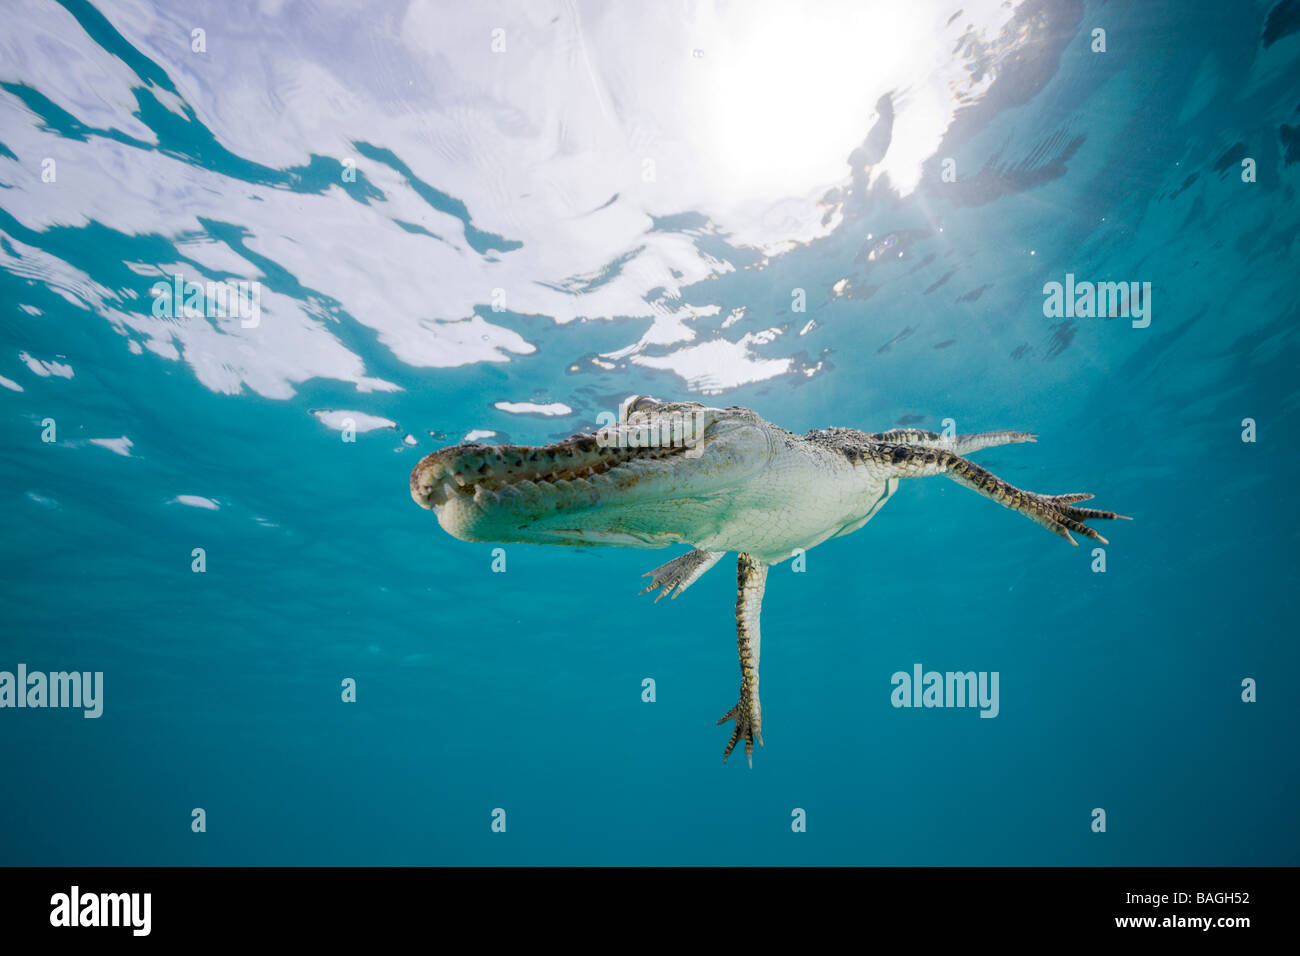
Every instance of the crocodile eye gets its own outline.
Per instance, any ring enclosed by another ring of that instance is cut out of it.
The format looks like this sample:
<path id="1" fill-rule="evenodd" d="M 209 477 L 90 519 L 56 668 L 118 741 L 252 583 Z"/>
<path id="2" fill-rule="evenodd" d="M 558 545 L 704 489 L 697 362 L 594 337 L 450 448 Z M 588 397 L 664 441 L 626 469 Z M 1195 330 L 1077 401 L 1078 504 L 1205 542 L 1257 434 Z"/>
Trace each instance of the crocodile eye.
<path id="1" fill-rule="evenodd" d="M 624 415 L 625 419 L 634 413 L 646 410 L 656 405 L 660 404 L 657 400 L 649 396 L 642 395 L 634 397 L 626 403 Z"/>

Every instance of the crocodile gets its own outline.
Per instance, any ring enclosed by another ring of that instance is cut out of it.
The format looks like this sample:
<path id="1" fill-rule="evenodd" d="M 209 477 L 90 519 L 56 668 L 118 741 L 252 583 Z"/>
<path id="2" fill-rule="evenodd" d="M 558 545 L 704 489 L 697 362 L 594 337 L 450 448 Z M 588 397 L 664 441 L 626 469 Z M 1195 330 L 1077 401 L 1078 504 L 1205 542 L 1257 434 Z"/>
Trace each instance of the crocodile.
<path id="1" fill-rule="evenodd" d="M 855 532 L 872 519 L 895 492 L 901 479 L 941 474 L 1032 520 L 1077 546 L 1072 532 L 1108 545 L 1107 540 L 1086 521 L 1129 517 L 1078 505 L 1093 494 L 1042 495 L 1018 489 L 963 456 L 988 447 L 1036 441 L 1038 435 L 1010 430 L 951 436 L 907 427 L 872 434 L 838 426 L 795 435 L 739 405 L 723 408 L 637 396 L 623 403 L 617 422 L 543 446 L 460 444 L 429 453 L 411 470 L 410 491 L 415 503 L 434 512 L 444 531 L 465 541 L 580 546 L 615 546 L 652 549 L 688 544 L 693 549 L 644 575 L 652 580 L 642 592 L 659 591 L 655 601 L 678 597 L 729 552 L 737 553 L 736 631 L 741 680 L 738 702 L 717 723 L 736 722 L 723 752 L 724 763 L 740 741 L 752 769 L 754 741 L 763 744 L 759 688 L 760 616 L 768 569 L 831 538 Z"/>

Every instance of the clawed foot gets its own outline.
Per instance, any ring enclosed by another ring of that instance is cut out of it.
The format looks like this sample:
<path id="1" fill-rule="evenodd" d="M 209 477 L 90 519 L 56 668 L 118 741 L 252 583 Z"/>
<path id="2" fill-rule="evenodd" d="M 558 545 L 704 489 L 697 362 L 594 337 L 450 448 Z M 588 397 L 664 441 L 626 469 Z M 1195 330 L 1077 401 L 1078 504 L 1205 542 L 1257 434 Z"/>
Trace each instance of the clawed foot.
<path id="1" fill-rule="evenodd" d="M 751 770 L 754 742 L 756 738 L 761 747 L 763 743 L 761 732 L 761 712 L 757 701 L 752 699 L 743 689 L 739 702 L 716 723 L 720 725 L 731 719 L 735 719 L 736 725 L 724 751 L 724 764 L 740 739 L 745 741 L 744 750 Z"/>
<path id="2" fill-rule="evenodd" d="M 722 557 L 724 552 L 705 552 L 697 549 L 687 553 L 643 575 L 652 579 L 650 584 L 639 593 L 644 593 L 657 589 L 662 589 L 655 599 L 655 603 L 670 595 L 673 600 L 682 593 L 717 562 Z"/>
<path id="3" fill-rule="evenodd" d="M 1108 540 L 1083 522 L 1094 519 L 1108 520 L 1112 519 L 1133 520 L 1128 516 L 1102 510 L 1074 507 L 1074 503 L 1091 499 L 1095 495 L 1084 493 L 1053 496 L 1030 494 L 1031 498 L 1040 506 L 1030 514 L 1036 521 L 1066 539 L 1074 546 L 1078 544 L 1069 532 L 1073 531 L 1104 544 L 1109 544 Z"/>

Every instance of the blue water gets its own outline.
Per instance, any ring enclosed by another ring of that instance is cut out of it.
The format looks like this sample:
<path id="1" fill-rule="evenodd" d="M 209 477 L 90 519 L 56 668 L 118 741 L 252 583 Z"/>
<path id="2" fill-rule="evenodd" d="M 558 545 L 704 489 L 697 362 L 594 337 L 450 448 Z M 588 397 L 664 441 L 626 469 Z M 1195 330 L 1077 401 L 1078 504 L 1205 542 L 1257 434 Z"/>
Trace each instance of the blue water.
<path id="1" fill-rule="evenodd" d="M 913 50 L 887 67 L 841 55 L 857 39 L 822 23 L 770 63 L 773 9 L 686 7 L 677 26 L 624 9 L 506 4 L 487 13 L 380 2 L 368 8 L 65 2 L 7 8 L 0 88 L 0 497 L 0 670 L 103 672 L 103 716 L 72 709 L 0 709 L 0 862 L 11 864 L 1294 864 L 1300 861 L 1296 751 L 1297 343 L 1300 204 L 1300 23 L 1289 3 L 993 4 L 947 23 L 959 5 L 925 6 L 909 26 L 883 5 L 855 23 L 863 40 Z M 763 739 L 750 771 L 713 722 L 735 702 L 734 563 L 728 558 L 678 600 L 652 605 L 639 575 L 678 553 L 507 546 L 505 573 L 493 572 L 492 546 L 454 540 L 409 499 L 406 476 L 420 456 L 479 430 L 490 440 L 540 444 L 592 426 L 627 394 L 749 406 L 785 428 L 1032 430 L 1039 443 L 984 451 L 978 461 L 1016 486 L 1046 493 L 1087 491 L 1134 521 L 1107 523 L 1103 574 L 1088 540 L 1077 548 L 941 477 L 908 482 L 868 527 L 771 570 L 764 608 Z M 890 675 L 914 666 L 999 673 L 1001 711 L 893 708 Z M 177 272 L 196 280 L 261 281 L 261 321 L 154 316 L 151 285 Z M 1149 321 L 1044 315 L 1045 282 L 1150 282 Z M 947 68 L 982 82 L 947 114 L 923 90 Z M 349 443 L 331 412 L 382 419 Z M 721 96 L 719 111 L 680 118 Z"/>

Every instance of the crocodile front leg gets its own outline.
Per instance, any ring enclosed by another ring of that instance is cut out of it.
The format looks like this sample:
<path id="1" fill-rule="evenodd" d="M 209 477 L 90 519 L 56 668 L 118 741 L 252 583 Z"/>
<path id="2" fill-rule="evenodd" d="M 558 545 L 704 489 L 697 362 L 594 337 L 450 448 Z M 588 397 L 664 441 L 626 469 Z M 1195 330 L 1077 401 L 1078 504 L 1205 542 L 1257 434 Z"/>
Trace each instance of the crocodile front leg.
<path id="1" fill-rule="evenodd" d="M 654 600 L 657 604 L 663 597 L 671 595 L 671 599 L 675 599 L 718 562 L 725 552 L 707 552 L 695 549 L 643 575 L 652 578 L 652 582 L 639 593 L 643 594 L 658 588 L 663 588 Z"/>
<path id="2" fill-rule="evenodd" d="M 760 623 L 761 607 L 768 567 L 749 554 L 741 553 L 738 557 L 738 591 L 736 604 L 737 642 L 742 679 L 739 702 L 716 723 L 721 724 L 732 718 L 737 723 L 724 752 L 724 764 L 737 743 L 742 739 L 746 742 L 744 748 L 751 770 L 754 739 L 762 746 L 761 725 L 761 709 L 759 693 L 759 671 L 761 644 Z"/>

